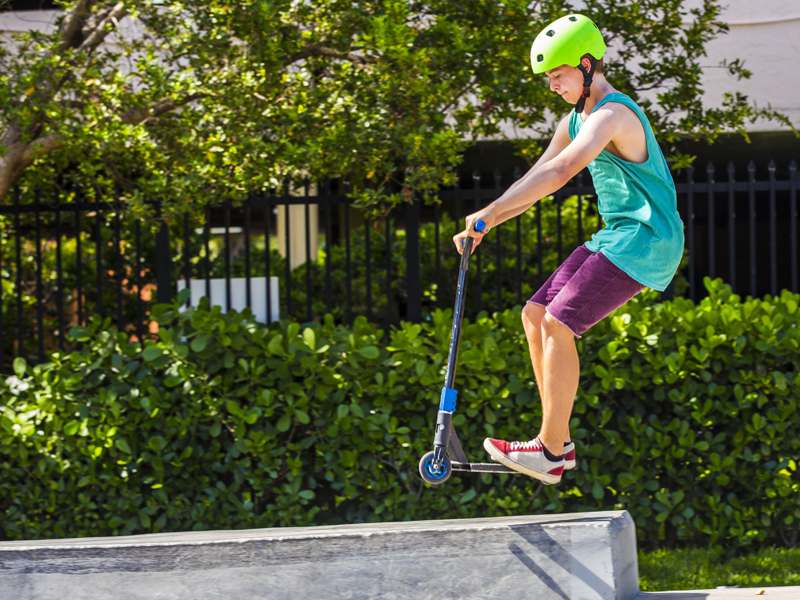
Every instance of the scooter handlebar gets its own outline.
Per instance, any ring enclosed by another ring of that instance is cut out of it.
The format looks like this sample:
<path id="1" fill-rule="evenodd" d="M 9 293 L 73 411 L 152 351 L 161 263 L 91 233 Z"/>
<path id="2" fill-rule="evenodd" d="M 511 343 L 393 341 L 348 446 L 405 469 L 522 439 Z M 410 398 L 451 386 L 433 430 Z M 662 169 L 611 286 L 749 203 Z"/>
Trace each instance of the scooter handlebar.
<path id="1" fill-rule="evenodd" d="M 486 226 L 485 222 L 481 219 L 477 219 L 472 228 L 479 233 L 484 231 Z M 470 249 L 467 255 L 471 254 L 471 248 L 474 240 L 470 237 L 462 239 L 462 249 Z"/>

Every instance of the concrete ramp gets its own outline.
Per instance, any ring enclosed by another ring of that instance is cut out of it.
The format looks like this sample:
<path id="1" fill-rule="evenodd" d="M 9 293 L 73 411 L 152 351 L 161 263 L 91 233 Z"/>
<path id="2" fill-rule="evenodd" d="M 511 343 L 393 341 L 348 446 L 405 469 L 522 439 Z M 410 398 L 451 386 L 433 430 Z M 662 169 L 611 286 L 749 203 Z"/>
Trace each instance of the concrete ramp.
<path id="1" fill-rule="evenodd" d="M 638 573 L 634 522 L 626 511 L 553 515 L 401 522 L 298 528 L 198 532 L 36 541 L 0 542 L 0 600 L 135 600 L 311 600 L 367 599 L 386 600 L 448 599 L 515 600 L 634 600 L 638 595 Z"/>

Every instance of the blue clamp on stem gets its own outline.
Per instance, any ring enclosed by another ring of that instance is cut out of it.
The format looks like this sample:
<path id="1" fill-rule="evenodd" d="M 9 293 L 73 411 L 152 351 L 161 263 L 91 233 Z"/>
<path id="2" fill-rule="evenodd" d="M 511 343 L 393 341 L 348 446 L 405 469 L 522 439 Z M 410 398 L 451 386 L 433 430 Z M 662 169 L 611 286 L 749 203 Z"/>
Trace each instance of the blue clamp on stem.
<path id="1" fill-rule="evenodd" d="M 456 410 L 456 402 L 458 393 L 456 389 L 445 387 L 442 390 L 439 408 L 440 411 L 452 413 Z"/>

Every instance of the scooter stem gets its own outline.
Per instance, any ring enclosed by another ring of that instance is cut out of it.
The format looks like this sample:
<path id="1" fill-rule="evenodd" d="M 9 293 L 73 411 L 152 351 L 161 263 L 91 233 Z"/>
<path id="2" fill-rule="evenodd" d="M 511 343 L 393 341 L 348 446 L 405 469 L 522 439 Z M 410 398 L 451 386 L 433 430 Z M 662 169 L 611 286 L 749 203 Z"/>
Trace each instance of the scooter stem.
<path id="1" fill-rule="evenodd" d="M 461 339 L 461 327 L 463 319 L 463 310 L 466 293 L 466 279 L 473 242 L 473 237 L 468 237 L 463 240 L 456 295 L 453 324 L 444 386 L 442 392 L 437 419 L 434 442 L 434 465 L 439 465 L 445 456 L 445 452 L 448 446 L 448 439 L 451 428 L 452 415 L 456 408 L 457 392 L 453 387 L 456 371 L 456 365 Z M 485 223 L 479 219 L 474 226 L 475 231 L 482 232 L 485 228 Z"/>

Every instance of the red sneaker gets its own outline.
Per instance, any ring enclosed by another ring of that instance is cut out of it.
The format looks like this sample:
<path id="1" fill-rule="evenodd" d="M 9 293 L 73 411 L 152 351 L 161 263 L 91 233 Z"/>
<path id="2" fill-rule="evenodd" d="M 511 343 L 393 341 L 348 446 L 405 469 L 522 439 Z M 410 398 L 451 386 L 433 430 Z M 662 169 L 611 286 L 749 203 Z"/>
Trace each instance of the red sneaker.
<path id="1" fill-rule="evenodd" d="M 538 438 L 526 442 L 518 441 L 508 441 L 491 438 L 484 439 L 484 447 L 492 459 L 516 471 L 540 480 L 544 483 L 550 485 L 559 483 L 564 469 L 565 461 L 563 455 L 558 461 L 551 461 L 545 456 L 542 444 Z"/>

